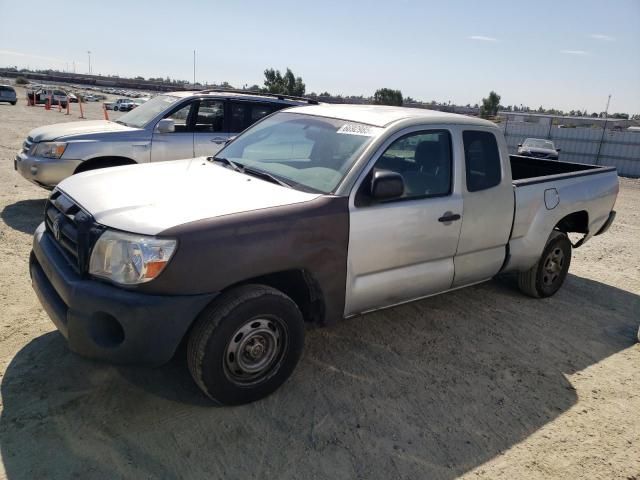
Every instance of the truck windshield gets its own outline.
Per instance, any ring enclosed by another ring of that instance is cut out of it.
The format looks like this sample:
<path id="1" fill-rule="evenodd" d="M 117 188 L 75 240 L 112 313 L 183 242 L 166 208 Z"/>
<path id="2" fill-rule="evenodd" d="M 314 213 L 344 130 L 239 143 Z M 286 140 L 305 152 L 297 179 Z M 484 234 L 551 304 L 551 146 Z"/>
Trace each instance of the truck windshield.
<path id="1" fill-rule="evenodd" d="M 145 128 L 151 120 L 180 100 L 180 98 L 168 95 L 159 95 L 124 115 L 119 118 L 116 122 L 135 128 Z"/>
<path id="2" fill-rule="evenodd" d="M 267 173 L 291 185 L 325 193 L 331 193 L 343 178 L 359 155 L 378 133 L 382 129 L 368 125 L 342 120 L 309 115 L 281 112 L 266 119 L 247 130 L 240 136 L 216 155 L 231 161 L 240 167 L 244 166 Z"/>

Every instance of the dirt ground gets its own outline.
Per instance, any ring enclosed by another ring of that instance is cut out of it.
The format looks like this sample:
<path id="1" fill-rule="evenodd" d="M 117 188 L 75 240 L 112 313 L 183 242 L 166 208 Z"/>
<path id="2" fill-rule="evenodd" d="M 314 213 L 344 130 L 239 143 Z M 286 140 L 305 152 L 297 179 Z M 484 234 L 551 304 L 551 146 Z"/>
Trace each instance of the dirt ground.
<path id="1" fill-rule="evenodd" d="M 567 283 L 555 297 L 539 301 L 522 296 L 509 280 L 500 280 L 307 332 L 305 355 L 291 379 L 270 398 L 244 407 L 212 408 L 190 379 L 183 357 L 160 369 L 127 368 L 89 361 L 71 354 L 38 303 L 29 283 L 28 262 L 32 232 L 41 220 L 46 192 L 28 183 L 13 170 L 13 157 L 30 129 L 44 124 L 78 120 L 77 105 L 69 116 L 39 107 L 26 107 L 21 90 L 19 106 L 0 104 L 0 357 L 1 405 L 0 427 L 1 479 L 67 478 L 348 479 L 553 478 L 640 479 L 640 346 L 633 343 L 640 319 L 640 181 L 622 179 L 617 205 L 618 217 L 610 231 L 576 251 Z M 86 106 L 87 118 L 102 118 L 99 103 Z"/>

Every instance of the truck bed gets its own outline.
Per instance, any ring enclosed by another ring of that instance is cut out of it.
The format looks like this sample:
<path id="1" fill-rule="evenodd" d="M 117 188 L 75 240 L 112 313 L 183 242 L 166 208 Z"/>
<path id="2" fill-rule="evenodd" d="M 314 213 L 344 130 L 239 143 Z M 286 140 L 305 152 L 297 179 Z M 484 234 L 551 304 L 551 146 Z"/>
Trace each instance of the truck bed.
<path id="1" fill-rule="evenodd" d="M 609 167 L 551 160 L 541 159 L 517 155 L 509 155 L 513 182 L 515 186 L 525 185 L 573 177 L 596 174 L 611 171 L 615 171 L 615 167 Z"/>

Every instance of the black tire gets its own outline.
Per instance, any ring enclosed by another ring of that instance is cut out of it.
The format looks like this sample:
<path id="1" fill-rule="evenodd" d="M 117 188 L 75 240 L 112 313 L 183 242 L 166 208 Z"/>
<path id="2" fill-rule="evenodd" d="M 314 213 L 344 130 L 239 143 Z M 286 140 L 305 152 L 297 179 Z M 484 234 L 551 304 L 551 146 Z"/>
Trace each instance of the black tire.
<path id="1" fill-rule="evenodd" d="M 532 297 L 539 298 L 549 297 L 555 294 L 560 288 L 564 282 L 568 273 L 571 261 L 571 243 L 566 234 L 555 230 L 551 235 L 539 260 L 532 268 L 527 271 L 518 273 L 518 286 L 522 292 Z"/>
<path id="2" fill-rule="evenodd" d="M 15 101 L 9 103 L 11 103 L 11 105 L 15 106 L 17 102 Z"/>
<path id="3" fill-rule="evenodd" d="M 113 106 L 113 111 L 118 111 L 118 107 L 117 106 Z"/>
<path id="4" fill-rule="evenodd" d="M 300 358 L 304 345 L 304 321 L 298 306 L 287 296 L 278 290 L 264 285 L 245 285 L 224 293 L 200 314 L 189 336 L 187 350 L 189 369 L 194 380 L 207 396 L 221 405 L 236 405 L 249 403 L 266 397 L 282 385 L 292 373 Z"/>

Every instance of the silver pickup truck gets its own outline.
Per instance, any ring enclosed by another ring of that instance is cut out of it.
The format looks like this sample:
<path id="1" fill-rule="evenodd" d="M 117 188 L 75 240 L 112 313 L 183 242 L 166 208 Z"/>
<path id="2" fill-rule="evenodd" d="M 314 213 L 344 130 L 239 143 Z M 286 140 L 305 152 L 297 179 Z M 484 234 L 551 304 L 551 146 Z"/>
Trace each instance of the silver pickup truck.
<path id="1" fill-rule="evenodd" d="M 193 92 L 175 92 L 157 96 L 114 121 L 99 120 L 62 123 L 40 127 L 30 131 L 14 161 L 14 167 L 24 178 L 37 185 L 50 189 L 66 178 L 76 173 L 108 167 L 189 158 L 214 154 L 230 139 L 258 120 L 271 113 L 288 107 L 318 102 L 313 100 L 274 94 L 248 94 L 244 91 L 216 90 Z"/>
<path id="2" fill-rule="evenodd" d="M 613 220 L 619 179 L 614 168 L 509 156 L 502 133 L 490 122 L 465 116 L 398 107 L 339 105 L 302 106 L 270 115 L 237 137 L 213 157 L 88 172 L 65 179 L 51 195 L 46 206 L 45 220 L 35 233 L 30 268 L 34 288 L 42 304 L 74 352 L 88 357 L 122 363 L 162 364 L 170 359 L 184 340 L 192 377 L 207 395 L 221 404 L 239 404 L 259 399 L 277 389 L 293 371 L 304 346 L 304 323 L 327 325 L 346 318 L 486 281 L 503 272 L 516 272 L 521 290 L 532 297 L 549 297 L 558 291 L 567 276 L 573 249 L 607 230 Z M 576 232 L 574 245 L 567 235 Z"/>

